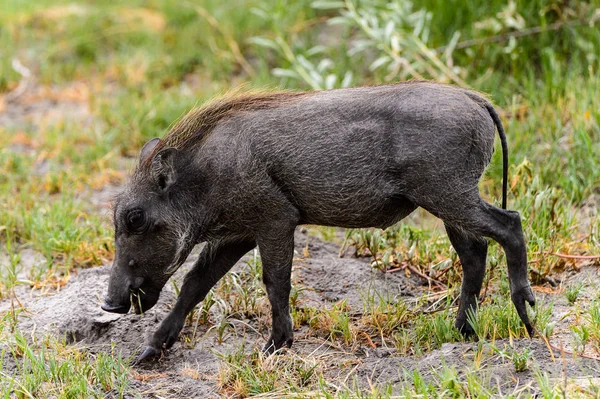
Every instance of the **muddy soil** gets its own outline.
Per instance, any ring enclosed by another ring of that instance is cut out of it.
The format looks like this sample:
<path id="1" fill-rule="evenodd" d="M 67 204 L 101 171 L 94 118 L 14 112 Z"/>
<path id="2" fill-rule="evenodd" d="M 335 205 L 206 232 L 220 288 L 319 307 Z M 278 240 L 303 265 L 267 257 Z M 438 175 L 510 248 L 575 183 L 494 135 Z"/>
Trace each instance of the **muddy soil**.
<path id="1" fill-rule="evenodd" d="M 117 315 L 104 312 L 100 309 L 101 299 L 107 285 L 109 266 L 78 271 L 60 291 L 42 293 L 21 287 L 16 294 L 22 307 L 17 305 L 19 327 L 21 331 L 63 337 L 70 343 L 94 352 L 114 353 L 125 358 L 133 358 L 142 348 L 145 337 L 154 330 L 173 304 L 176 296 L 172 284 L 167 284 L 156 307 L 142 315 Z M 230 329 L 224 340 L 220 343 L 216 329 L 205 325 L 185 327 L 183 338 L 160 361 L 136 367 L 131 375 L 131 391 L 144 398 L 206 398 L 224 396 L 218 385 L 219 369 L 222 361 L 219 356 L 245 348 L 260 347 L 268 334 L 268 323 L 259 319 L 232 320 Z M 369 260 L 338 256 L 340 245 L 323 241 L 303 230 L 296 233 L 297 256 L 294 261 L 294 285 L 303 288 L 298 301 L 316 306 L 331 306 L 344 298 L 353 314 L 362 312 L 364 295 L 375 292 L 397 298 L 421 294 L 424 290 L 423 283 L 417 276 L 408 277 L 403 273 L 383 273 L 370 267 Z M 399 385 L 405 382 L 405 374 L 417 369 L 424 375 L 432 375 L 445 364 L 460 370 L 472 366 L 477 346 L 475 342 L 449 343 L 421 357 L 399 356 L 393 348 L 346 347 L 317 338 L 303 327 L 296 333 L 293 351 L 299 355 L 316 357 L 327 364 L 325 374 L 335 384 L 359 385 L 365 387 L 390 383 Z M 552 360 L 548 347 L 539 339 L 513 341 L 513 347 L 521 351 L 526 347 L 532 350 L 532 364 L 528 371 L 516 373 L 512 361 L 485 349 L 489 354 L 477 372 L 492 386 L 500 386 L 503 392 L 512 392 L 515 386 L 532 382 L 536 368 L 546 373 L 551 380 L 562 381 L 565 375 L 580 386 L 592 382 L 599 383 L 600 366 L 599 362 L 554 353 L 557 362 Z M 569 310 L 564 296 L 555 296 L 554 315 L 558 340 L 562 336 L 568 346 L 568 319 L 560 319 Z M 589 268 L 571 278 L 591 280 L 598 278 L 598 269 Z M 182 277 L 193 262 L 193 256 L 173 278 L 181 284 Z M 10 311 L 15 302 L 0 302 L 0 313 Z M 500 348 L 512 346 L 509 341 L 498 341 L 494 344 Z M 15 361 L 5 354 L 5 371 Z M 549 295 L 538 293 L 538 300 L 550 300 Z M 246 267 L 247 258 L 236 265 L 237 269 Z M 189 342 L 195 328 L 194 339 Z"/>

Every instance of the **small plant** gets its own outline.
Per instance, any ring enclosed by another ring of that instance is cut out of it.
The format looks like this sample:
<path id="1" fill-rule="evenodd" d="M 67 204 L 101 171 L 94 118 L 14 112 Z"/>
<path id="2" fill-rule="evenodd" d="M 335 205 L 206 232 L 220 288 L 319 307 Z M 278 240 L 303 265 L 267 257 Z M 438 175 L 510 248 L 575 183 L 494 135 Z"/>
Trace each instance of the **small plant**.
<path id="1" fill-rule="evenodd" d="M 522 372 L 528 370 L 528 364 L 532 355 L 532 351 L 527 347 L 523 352 L 520 353 L 516 351 L 513 354 L 512 361 L 516 372 Z"/>
<path id="2" fill-rule="evenodd" d="M 565 293 L 565 296 L 569 304 L 572 305 L 575 303 L 584 286 L 582 282 L 579 282 L 579 283 L 567 286 Z"/>
<path id="3" fill-rule="evenodd" d="M 511 360 L 516 372 L 522 372 L 528 369 L 529 362 L 533 354 L 533 352 L 530 348 L 526 348 L 521 352 L 515 349 L 511 348 L 505 351 L 494 348 L 500 355 L 502 357 Z"/>
<path id="4" fill-rule="evenodd" d="M 507 295 L 500 293 L 487 298 L 486 303 L 479 306 L 478 310 L 475 316 L 469 312 L 467 316 L 470 323 L 479 339 L 488 340 L 492 340 L 513 337 L 519 338 L 528 336 L 526 331 L 515 310 L 513 304 Z M 540 324 L 544 326 L 547 322 L 545 317 L 549 314 L 545 307 L 538 305 L 537 313 L 542 315 Z"/>
<path id="5" fill-rule="evenodd" d="M 596 351 L 600 352 L 600 300 L 596 299 L 592 303 L 588 309 L 588 312 L 586 316 L 586 321 L 589 329 L 589 333 L 590 339 L 593 344 Z"/>
<path id="6" fill-rule="evenodd" d="M 365 311 L 362 317 L 361 322 L 362 326 L 383 339 L 397 331 L 412 318 L 414 317 L 413 313 L 409 311 L 405 302 L 400 298 L 390 298 L 380 293 L 370 289 L 363 297 L 363 304 Z"/>
<path id="7" fill-rule="evenodd" d="M 431 350 L 439 348 L 442 344 L 450 342 L 458 342 L 464 340 L 463 336 L 454 326 L 454 313 L 448 310 L 428 315 L 421 315 L 414 319 L 411 328 L 414 328 L 415 342 L 419 346 L 427 350 Z"/>
<path id="8" fill-rule="evenodd" d="M 326 312 L 332 321 L 330 328 L 331 337 L 342 337 L 346 345 L 349 345 L 353 341 L 355 336 L 345 300 L 333 306 L 333 310 Z"/>
<path id="9" fill-rule="evenodd" d="M 204 325 L 208 323 L 210 312 L 211 307 L 216 303 L 216 300 L 214 290 L 210 290 L 202 302 L 198 311 L 198 317 L 197 319 L 199 323 Z"/>
<path id="10" fill-rule="evenodd" d="M 581 353 L 585 352 L 585 348 L 590 338 L 590 332 L 588 328 L 585 324 L 582 324 L 577 326 L 572 326 L 571 329 L 573 336 L 574 345 L 577 352 Z"/>

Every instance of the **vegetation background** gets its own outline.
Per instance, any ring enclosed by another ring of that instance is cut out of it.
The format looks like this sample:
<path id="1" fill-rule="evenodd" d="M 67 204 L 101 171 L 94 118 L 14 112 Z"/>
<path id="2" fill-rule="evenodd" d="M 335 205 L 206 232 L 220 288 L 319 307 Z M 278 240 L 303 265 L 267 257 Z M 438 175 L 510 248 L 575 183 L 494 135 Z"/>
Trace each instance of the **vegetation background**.
<path id="1" fill-rule="evenodd" d="M 532 280 L 537 284 L 560 284 L 559 273 L 597 264 L 600 251 L 600 74 L 600 1 L 553 0 L 509 1 L 496 0 L 344 1 L 247 0 L 221 1 L 126 1 L 0 0 L 0 299 L 11 300 L 16 285 L 52 290 L 65 284 L 73 270 L 109 263 L 114 253 L 110 216 L 99 211 L 90 200 L 95 192 L 124 183 L 142 145 L 150 138 L 163 136 L 173 122 L 192 107 L 216 95 L 239 86 L 313 90 L 386 83 L 412 79 L 431 79 L 487 92 L 500 111 L 509 140 L 510 162 L 509 207 L 520 211 L 526 229 Z M 55 397 L 102 396 L 108 392 L 127 392 L 128 360 L 74 349 L 58 339 L 32 340 L 16 328 L 14 307 L 0 327 L 3 354 L 14 354 L 21 363 L 20 376 L 0 370 L 2 397 Z M 448 286 L 448 298 L 455 299 L 461 275 L 448 273 L 448 243 L 425 215 L 415 223 L 399 225 L 385 232 L 371 230 L 346 232 L 346 242 L 359 253 L 374 256 L 374 266 L 387 271 L 405 263 Z M 575 310 L 581 317 L 572 327 L 573 339 L 584 349 L 600 355 L 600 293 L 596 287 L 589 299 Z M 480 187 L 486 199 L 498 202 L 501 184 L 500 150 L 496 152 Z M 23 269 L 22 257 L 33 251 L 43 259 L 34 267 Z M 490 264 L 503 263 L 503 254 L 495 245 L 490 252 Z M 582 286 L 560 288 L 576 300 Z M 503 273 L 499 270 L 493 283 L 501 286 Z M 443 314 L 450 325 L 453 314 Z M 225 378 L 222 389 L 232 389 Z M 321 395 L 332 395 L 325 385 Z M 51 359 L 56 369 L 45 367 Z"/>

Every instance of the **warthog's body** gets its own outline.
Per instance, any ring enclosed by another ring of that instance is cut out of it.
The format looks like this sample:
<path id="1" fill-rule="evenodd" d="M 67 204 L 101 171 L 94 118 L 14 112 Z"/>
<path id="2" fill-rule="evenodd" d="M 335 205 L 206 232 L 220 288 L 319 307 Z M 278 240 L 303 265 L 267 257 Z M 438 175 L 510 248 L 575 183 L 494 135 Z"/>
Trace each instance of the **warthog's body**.
<path id="1" fill-rule="evenodd" d="M 184 323 L 185 316 L 242 255 L 258 245 L 263 263 L 263 277 L 272 307 L 273 331 L 266 348 L 275 349 L 292 343 L 292 325 L 288 310 L 294 231 L 298 224 L 385 228 L 404 218 L 420 206 L 442 219 L 463 265 L 464 277 L 457 327 L 468 333 L 467 309 L 475 309 L 485 270 L 487 242 L 483 237 L 490 237 L 499 242 L 506 251 L 512 297 L 521 318 L 531 332 L 524 301 L 534 302 L 528 282 L 526 252 L 518 213 L 493 207 L 480 199 L 477 184 L 492 155 L 496 122 L 505 146 L 501 124 L 491 105 L 479 95 L 459 88 L 422 82 L 308 93 L 270 93 L 239 96 L 217 101 L 187 115 L 163 140 L 153 139 L 143 148 L 138 169 L 115 205 L 116 254 L 104 310 L 126 313 L 130 307 L 130 291 L 134 293 L 136 311 L 153 307 L 164 284 L 197 243 L 208 242 L 194 267 L 187 275 L 176 305 L 153 336 L 142 357 L 154 355 L 174 343 Z"/>

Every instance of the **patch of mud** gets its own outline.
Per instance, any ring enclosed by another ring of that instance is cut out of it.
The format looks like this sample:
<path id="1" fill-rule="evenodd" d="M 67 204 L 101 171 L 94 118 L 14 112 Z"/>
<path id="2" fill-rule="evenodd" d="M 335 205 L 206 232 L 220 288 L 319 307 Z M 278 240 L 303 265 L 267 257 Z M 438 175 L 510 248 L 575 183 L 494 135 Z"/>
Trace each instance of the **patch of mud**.
<path id="1" fill-rule="evenodd" d="M 18 326 L 22 332 L 59 336 L 92 352 L 116 353 L 126 358 L 132 358 L 139 353 L 148 334 L 153 332 L 175 301 L 175 291 L 171 283 L 167 284 L 157 305 L 143 315 L 116 315 L 103 312 L 99 307 L 107 284 L 110 267 L 104 266 L 80 271 L 59 291 L 43 294 L 38 291 L 21 292 L 18 298 L 23 307 L 18 314 Z M 221 362 L 219 354 L 235 353 L 242 348 L 261 347 L 268 335 L 268 325 L 260 320 L 232 320 L 233 329 L 220 341 L 216 327 L 187 325 L 178 343 L 160 361 L 135 367 L 130 375 L 130 389 L 143 398 L 203 398 L 220 397 L 218 379 Z M 407 376 L 415 370 L 432 379 L 443 366 L 454 367 L 460 375 L 473 368 L 478 346 L 476 342 L 449 343 L 421 357 L 399 355 L 394 348 L 346 347 L 307 335 L 307 326 L 296 333 L 296 339 L 292 351 L 300 356 L 318 357 L 325 367 L 325 376 L 337 385 L 358 385 L 365 388 L 375 385 L 392 384 L 397 390 L 409 380 Z M 293 276 L 294 284 L 303 288 L 300 299 L 311 306 L 328 306 L 345 299 L 353 314 L 363 310 L 363 296 L 375 293 L 393 298 L 422 293 L 419 277 L 407 277 L 401 273 L 384 274 L 371 268 L 368 259 L 338 258 L 339 245 L 323 241 L 302 231 L 296 234 L 296 254 Z M 509 358 L 500 354 L 510 352 L 510 341 L 497 341 L 493 344 L 501 351 L 494 351 L 488 346 L 482 349 L 484 359 L 475 372 L 491 386 L 501 387 L 502 392 L 512 392 L 515 386 L 533 382 L 536 369 L 542 370 L 551 378 L 586 378 L 600 375 L 599 362 L 571 357 L 554 350 L 556 362 L 552 360 L 549 350 L 540 339 L 516 340 L 511 344 L 519 352 L 528 347 L 532 352 L 529 370 L 518 374 Z M 567 334 L 569 321 L 560 320 L 569 305 L 563 302 L 564 295 L 540 294 L 543 300 L 551 297 L 555 299 L 556 334 Z M 193 263 L 194 255 L 173 278 L 180 287 L 184 273 Z M 0 302 L 0 314 L 11 310 L 11 301 Z M 4 369 L 11 370 L 11 358 L 5 354 Z M 597 280 L 597 269 L 591 269 L 586 278 Z M 243 261 L 234 268 L 245 267 Z"/>
<path id="2" fill-rule="evenodd" d="M 296 251 L 304 256 L 295 259 L 293 278 L 294 283 L 307 288 L 304 292 L 308 300 L 321 304 L 334 303 L 345 300 L 350 309 L 356 311 L 362 311 L 365 296 L 379 295 L 392 299 L 399 296 L 412 296 L 418 281 L 408 279 L 400 273 L 383 273 L 371 267 L 369 258 L 358 259 L 347 256 L 339 258 L 340 245 L 325 241 L 301 233 L 296 235 Z"/>

